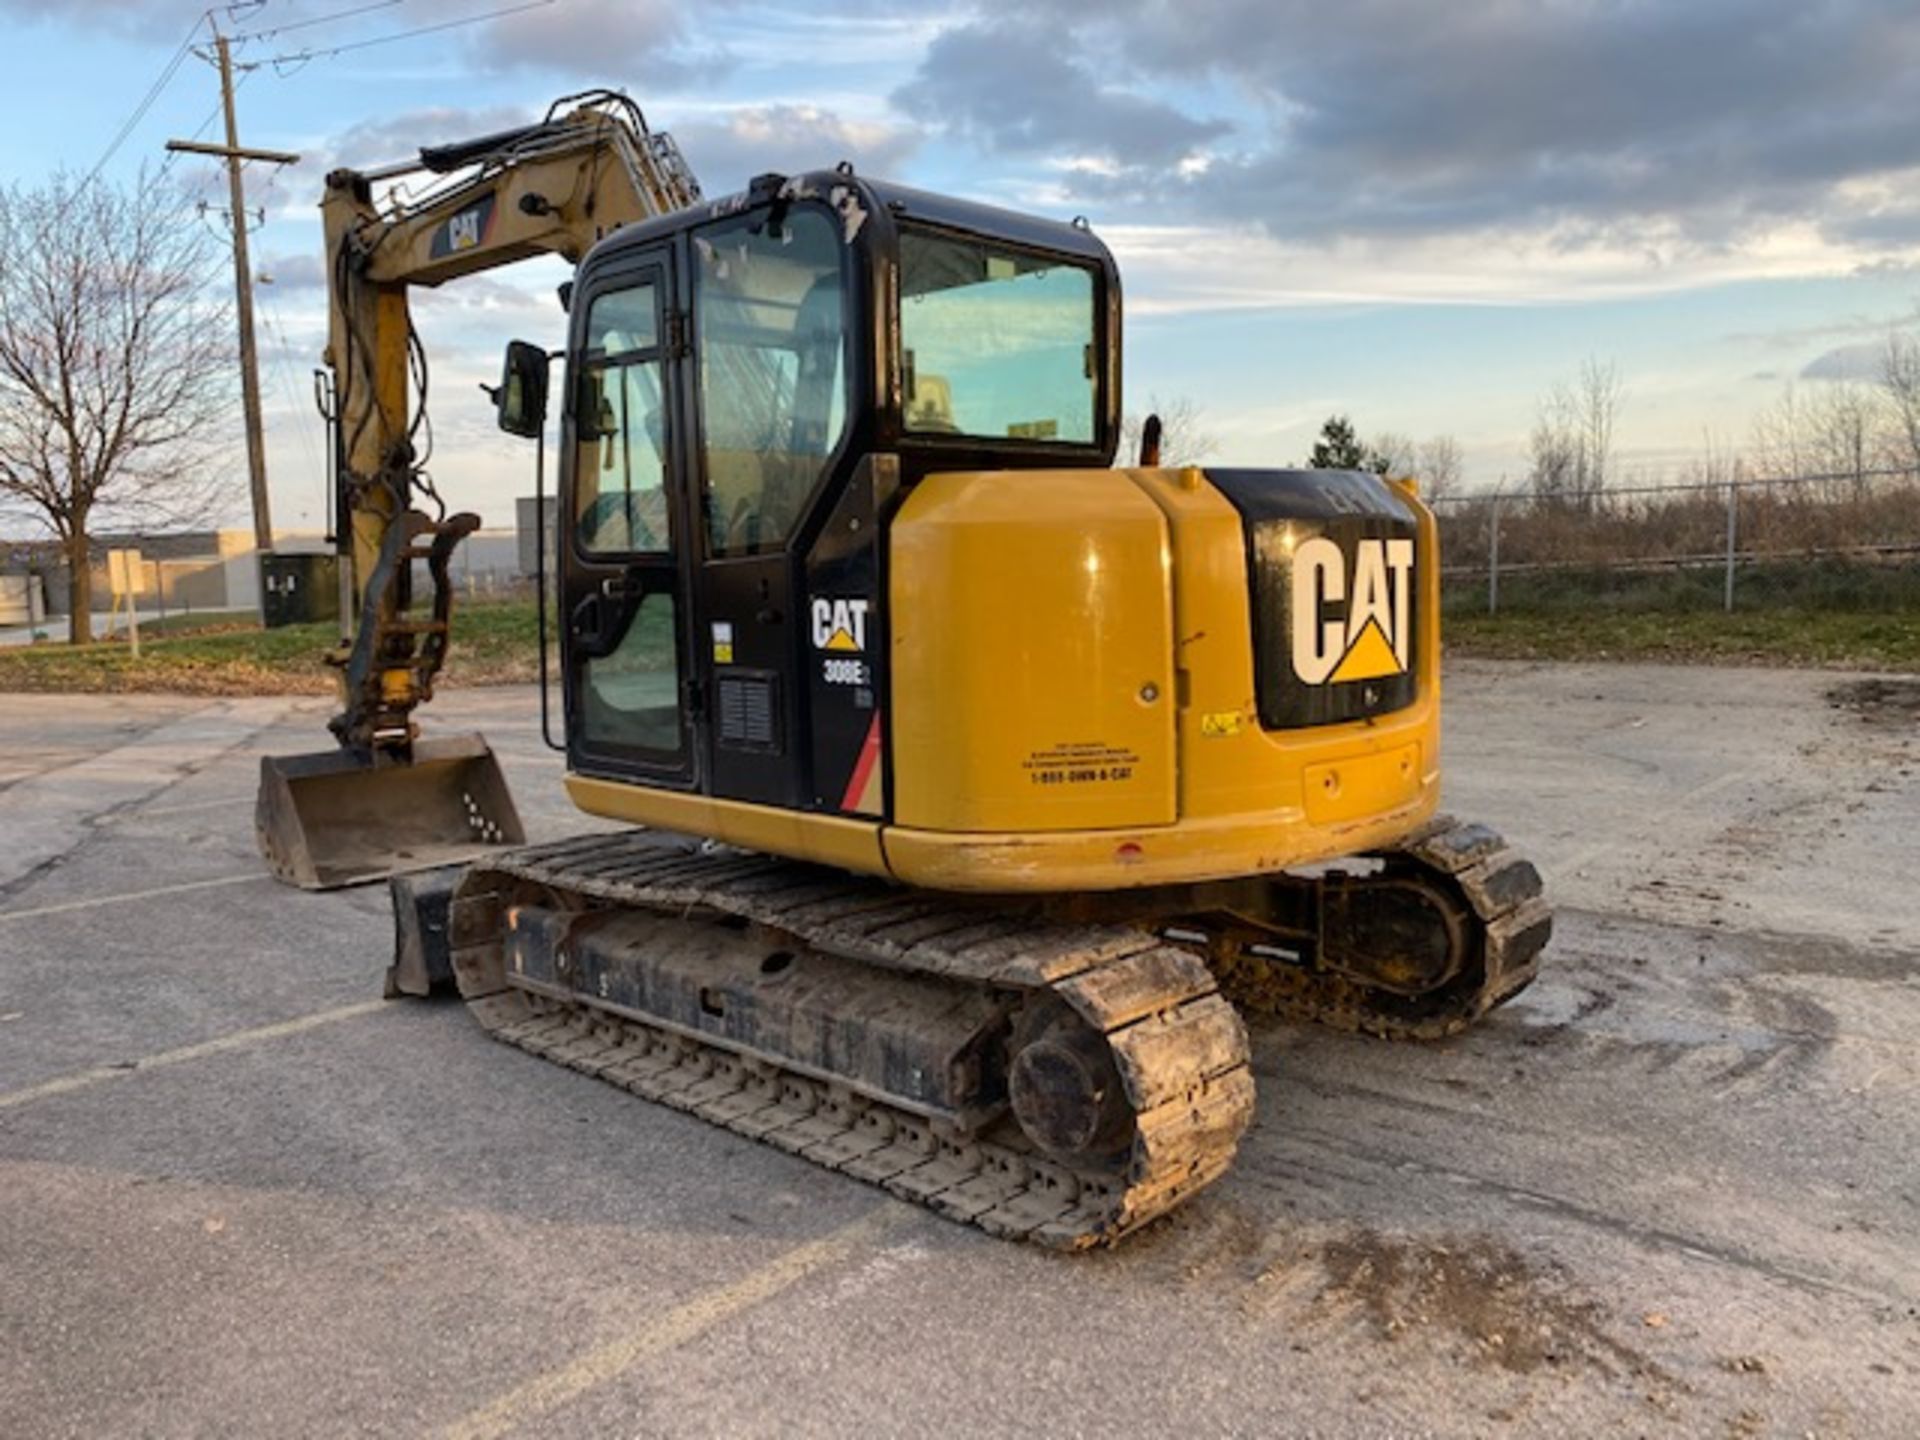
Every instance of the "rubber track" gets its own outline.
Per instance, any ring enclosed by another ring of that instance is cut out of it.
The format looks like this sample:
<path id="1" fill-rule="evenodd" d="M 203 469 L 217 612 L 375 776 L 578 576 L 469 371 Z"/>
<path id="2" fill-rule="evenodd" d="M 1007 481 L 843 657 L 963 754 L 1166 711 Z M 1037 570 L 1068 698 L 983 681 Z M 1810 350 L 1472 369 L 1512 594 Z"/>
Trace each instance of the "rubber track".
<path id="1" fill-rule="evenodd" d="M 1448 890 L 1470 916 L 1469 973 L 1478 975 L 1475 983 L 1445 991 L 1425 1014 L 1408 1014 L 1406 1005 L 1347 978 L 1242 952 L 1214 958 L 1222 989 L 1236 1004 L 1253 1011 L 1391 1039 L 1431 1040 L 1461 1033 L 1490 1010 L 1521 992 L 1537 977 L 1539 957 L 1551 936 L 1552 916 L 1536 869 L 1487 826 L 1439 816 L 1401 846 L 1368 857 L 1415 866 Z"/>
<path id="2" fill-rule="evenodd" d="M 476 1019 L 497 1038 L 865 1181 L 991 1233 L 1070 1250 L 1113 1241 L 1174 1208 L 1227 1170 L 1254 1106 L 1245 1027 L 1201 959 L 1130 926 L 1066 926 L 771 857 L 670 848 L 646 836 L 603 836 L 524 849 L 474 865 L 461 885 L 451 913 L 455 968 Z M 812 948 L 866 963 L 1010 988 L 1049 989 L 1106 1035 L 1135 1113 L 1135 1133 L 1123 1162 L 1108 1169 L 1074 1169 L 1035 1151 L 1009 1119 L 976 1136 L 684 1033 L 510 987 L 502 956 L 503 906 L 528 881 L 573 904 L 609 903 L 673 913 L 712 912 L 741 917 L 796 937 Z"/>

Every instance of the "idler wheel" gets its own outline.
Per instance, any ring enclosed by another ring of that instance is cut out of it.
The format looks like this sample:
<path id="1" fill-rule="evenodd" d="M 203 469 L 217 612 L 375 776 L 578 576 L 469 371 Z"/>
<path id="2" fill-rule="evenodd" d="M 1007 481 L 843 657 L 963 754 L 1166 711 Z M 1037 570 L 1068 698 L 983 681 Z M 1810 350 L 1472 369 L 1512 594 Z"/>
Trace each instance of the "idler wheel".
<path id="1" fill-rule="evenodd" d="M 1064 1003 L 1049 999 L 1029 1008 L 1018 1021 L 1008 1081 L 1010 1103 L 1016 1119 L 1026 1136 L 1054 1158 L 1071 1163 L 1108 1160 L 1126 1151 L 1132 1138 L 1133 1113 L 1110 1048 L 1103 1036 Z"/>
<path id="2" fill-rule="evenodd" d="M 1417 997 L 1437 992 L 1460 973 L 1468 959 L 1471 936 L 1469 918 L 1461 903 L 1425 876 L 1390 874 L 1353 880 L 1329 889 L 1323 961 L 1331 968 L 1366 985 L 1397 995 Z"/>

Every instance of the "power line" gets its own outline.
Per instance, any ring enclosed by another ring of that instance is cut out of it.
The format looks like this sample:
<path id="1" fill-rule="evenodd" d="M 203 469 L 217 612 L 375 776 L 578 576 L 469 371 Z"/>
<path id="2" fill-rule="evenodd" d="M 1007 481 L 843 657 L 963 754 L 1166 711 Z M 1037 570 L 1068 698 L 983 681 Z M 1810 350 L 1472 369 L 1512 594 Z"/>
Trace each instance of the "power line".
<path id="1" fill-rule="evenodd" d="M 262 29 L 237 33 L 231 37 L 236 44 L 244 44 L 250 41 L 261 40 L 397 6 L 406 0 L 371 0 L 365 3 L 320 16 Z"/>
<path id="2" fill-rule="evenodd" d="M 352 52 L 446 31 L 551 6 L 559 0 L 524 0 L 524 2 L 456 19 L 335 46 L 312 49 L 272 56 L 259 63 L 269 64 L 286 74 L 315 60 L 334 58 Z"/>
<path id="3" fill-rule="evenodd" d="M 297 164 L 300 157 L 292 153 L 242 147 L 238 137 L 230 38 L 216 28 L 214 40 L 225 124 L 225 144 L 215 146 L 192 141 L 169 140 L 168 150 L 213 154 L 225 159 L 228 179 L 242 390 L 256 545 L 261 554 L 271 553 L 273 541 L 265 460 L 254 323 L 251 274 L 247 242 L 247 217 L 241 161 L 258 158 L 278 164 Z"/>
<path id="4" fill-rule="evenodd" d="M 116 134 L 104 152 L 76 189 L 76 195 L 88 187 L 144 118 L 191 52 L 193 42 L 202 25 L 209 24 L 213 13 L 209 9 L 196 18 L 187 34 L 155 80 Z"/>

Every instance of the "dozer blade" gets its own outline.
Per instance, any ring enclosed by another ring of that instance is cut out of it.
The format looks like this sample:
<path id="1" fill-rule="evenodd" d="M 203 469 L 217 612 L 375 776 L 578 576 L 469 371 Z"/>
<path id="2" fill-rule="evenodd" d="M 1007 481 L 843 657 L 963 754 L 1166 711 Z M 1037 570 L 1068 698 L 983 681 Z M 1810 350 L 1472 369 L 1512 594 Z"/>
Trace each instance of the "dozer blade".
<path id="1" fill-rule="evenodd" d="M 467 861 L 492 850 L 524 844 L 524 832 L 498 760 L 479 734 L 418 740 L 410 763 L 369 761 L 347 750 L 263 758 L 256 810 L 256 832 L 261 851 L 276 877 L 301 888 L 322 890 L 381 880 L 399 873 Z"/>

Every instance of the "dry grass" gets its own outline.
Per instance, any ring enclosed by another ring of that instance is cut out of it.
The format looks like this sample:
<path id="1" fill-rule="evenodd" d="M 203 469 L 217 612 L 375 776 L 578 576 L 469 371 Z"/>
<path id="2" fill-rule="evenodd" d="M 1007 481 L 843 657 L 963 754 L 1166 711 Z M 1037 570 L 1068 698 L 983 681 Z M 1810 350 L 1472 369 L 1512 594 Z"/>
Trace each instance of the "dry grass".
<path id="1" fill-rule="evenodd" d="M 1501 568 L 1654 565 L 1687 557 L 1710 557 L 1725 553 L 1727 504 L 1724 490 L 1701 493 L 1605 496 L 1591 511 L 1548 504 L 1507 501 L 1498 507 Z M 1920 485 L 1901 479 L 1852 484 L 1741 488 L 1737 498 L 1736 533 L 1738 553 L 1784 560 L 1876 546 L 1920 545 Z M 1486 568 L 1491 554 L 1493 502 L 1477 499 L 1447 506 L 1441 510 L 1443 558 L 1449 570 Z"/>
<path id="2" fill-rule="evenodd" d="M 105 693 L 142 691 L 224 696 L 333 693 L 333 674 L 321 657 L 336 644 L 337 632 L 332 622 L 271 630 L 223 617 L 212 621 L 174 620 L 162 629 L 143 627 L 141 656 L 135 660 L 123 638 L 79 647 L 53 643 L 0 651 L 0 690 Z M 453 686 L 529 682 L 537 678 L 536 615 L 531 601 L 465 605 L 456 609 L 455 642 L 440 683 Z"/>
<path id="3" fill-rule="evenodd" d="M 1643 572 L 1568 570 L 1502 576 L 1499 614 L 1487 614 L 1485 581 L 1454 581 L 1446 587 L 1443 630 L 1453 653 L 1540 659 L 1643 659 L 1859 668 L 1901 671 L 1920 671 L 1920 564 L 1830 561 L 1743 566 L 1736 569 L 1736 606 L 1731 615 L 1724 610 L 1724 572 L 1716 566 Z"/>

